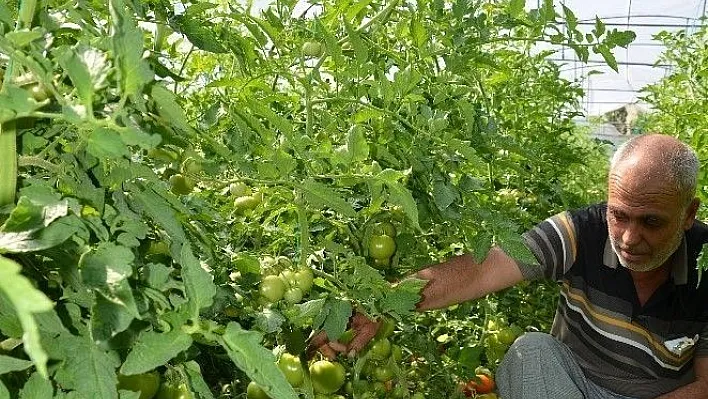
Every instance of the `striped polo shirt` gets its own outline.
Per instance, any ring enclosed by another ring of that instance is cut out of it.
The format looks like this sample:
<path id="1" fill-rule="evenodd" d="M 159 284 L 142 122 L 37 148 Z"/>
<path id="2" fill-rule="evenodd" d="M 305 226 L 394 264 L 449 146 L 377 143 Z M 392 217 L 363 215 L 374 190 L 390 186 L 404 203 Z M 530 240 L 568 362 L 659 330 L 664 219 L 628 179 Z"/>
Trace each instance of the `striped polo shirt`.
<path id="1" fill-rule="evenodd" d="M 595 383 L 618 394 L 638 398 L 652 398 L 694 381 L 693 358 L 708 356 L 708 282 L 699 283 L 696 262 L 704 243 L 708 242 L 708 226 L 698 221 L 686 232 L 679 248 L 669 260 L 672 269 L 670 277 L 642 307 L 639 302 L 629 270 L 621 266 L 610 244 L 606 219 L 606 203 L 582 209 L 558 214 L 546 220 L 523 235 L 526 245 L 535 255 L 540 265 L 519 264 L 525 279 L 551 278 L 560 283 L 560 297 L 551 333 L 570 348 L 587 377 Z"/>

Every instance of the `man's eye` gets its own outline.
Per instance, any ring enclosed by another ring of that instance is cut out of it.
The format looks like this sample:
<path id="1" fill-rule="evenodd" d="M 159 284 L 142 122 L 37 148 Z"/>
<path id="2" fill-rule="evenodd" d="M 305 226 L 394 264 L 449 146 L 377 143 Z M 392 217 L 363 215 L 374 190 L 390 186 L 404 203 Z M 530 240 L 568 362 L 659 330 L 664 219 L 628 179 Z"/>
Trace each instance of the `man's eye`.
<path id="1" fill-rule="evenodd" d="M 661 226 L 661 222 L 658 218 L 654 217 L 646 217 L 644 221 L 645 224 L 652 227 L 657 227 Z"/>
<path id="2" fill-rule="evenodd" d="M 626 221 L 627 219 L 626 215 L 622 214 L 618 212 L 613 212 L 612 215 L 615 220 L 618 221 L 623 222 L 621 221 Z"/>

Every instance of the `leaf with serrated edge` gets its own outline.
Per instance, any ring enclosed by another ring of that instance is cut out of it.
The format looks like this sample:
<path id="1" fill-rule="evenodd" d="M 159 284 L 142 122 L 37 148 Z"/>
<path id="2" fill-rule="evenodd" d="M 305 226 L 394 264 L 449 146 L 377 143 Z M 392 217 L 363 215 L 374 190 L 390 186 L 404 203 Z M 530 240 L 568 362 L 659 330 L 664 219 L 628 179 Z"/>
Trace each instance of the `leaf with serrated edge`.
<path id="1" fill-rule="evenodd" d="M 33 314 L 51 310 L 53 306 L 53 302 L 33 286 L 29 280 L 20 274 L 21 266 L 11 260 L 0 256 L 0 289 L 13 306 L 19 319 L 24 333 L 23 338 L 25 351 L 30 357 L 43 377 L 47 377 L 47 362 L 48 358 L 40 343 L 40 334 Z"/>
<path id="2" fill-rule="evenodd" d="M 63 349 L 63 362 L 55 374 L 55 378 L 62 388 L 76 391 L 84 396 L 99 399 L 117 399 L 116 386 L 118 382 L 115 370 L 121 362 L 115 352 L 107 352 L 93 342 L 89 336 L 82 337 L 66 334 L 57 338 L 58 345 Z"/>
<path id="3" fill-rule="evenodd" d="M 192 337 L 178 328 L 177 328 L 167 333 L 161 333 L 153 331 L 143 332 L 127 357 L 120 370 L 122 375 L 131 375 L 144 373 L 154 369 L 165 364 L 180 353 L 188 349 L 192 344 Z"/>
<path id="4" fill-rule="evenodd" d="M 206 270 L 201 265 L 199 261 L 194 255 L 189 245 L 185 244 L 182 248 L 181 254 L 182 276 L 185 285 L 185 289 L 188 300 L 189 313 L 193 320 L 197 320 L 199 316 L 199 311 L 203 308 L 211 306 L 214 297 L 216 293 L 216 287 L 213 281 L 213 276 Z"/>
<path id="5" fill-rule="evenodd" d="M 275 363 L 276 359 L 272 352 L 261 345 L 262 335 L 256 332 L 242 329 L 239 324 L 232 322 L 227 325 L 226 331 L 220 340 L 222 345 L 235 365 L 245 372 L 247 376 L 261 386 L 270 397 L 282 399 L 297 399 L 297 395 Z"/>
<path id="6" fill-rule="evenodd" d="M 19 399 L 26 399 L 49 398 L 53 397 L 54 390 L 50 381 L 44 378 L 38 373 L 34 372 L 30 377 L 25 384 L 20 393 Z"/>
<path id="7" fill-rule="evenodd" d="M 323 184 L 310 180 L 306 180 L 299 188 L 304 192 L 306 201 L 316 207 L 325 206 L 329 207 L 345 216 L 353 218 L 357 216 L 356 212 L 353 207 L 338 195 L 334 190 Z"/>

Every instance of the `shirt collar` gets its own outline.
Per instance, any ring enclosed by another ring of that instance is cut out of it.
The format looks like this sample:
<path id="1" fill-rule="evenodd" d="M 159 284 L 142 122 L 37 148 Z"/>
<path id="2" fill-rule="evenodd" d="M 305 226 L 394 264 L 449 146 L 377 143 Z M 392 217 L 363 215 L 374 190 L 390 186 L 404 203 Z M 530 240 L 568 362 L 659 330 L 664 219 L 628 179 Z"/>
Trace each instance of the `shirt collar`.
<path id="1" fill-rule="evenodd" d="M 675 285 L 683 285 L 687 283 L 688 274 L 687 253 L 687 249 L 685 237 L 684 237 L 679 247 L 675 253 L 670 259 L 672 271 L 671 274 L 673 281 Z M 613 269 L 616 269 L 619 264 L 619 261 L 617 256 L 613 249 L 609 237 L 606 241 L 604 250 L 603 259 L 604 265 Z"/>

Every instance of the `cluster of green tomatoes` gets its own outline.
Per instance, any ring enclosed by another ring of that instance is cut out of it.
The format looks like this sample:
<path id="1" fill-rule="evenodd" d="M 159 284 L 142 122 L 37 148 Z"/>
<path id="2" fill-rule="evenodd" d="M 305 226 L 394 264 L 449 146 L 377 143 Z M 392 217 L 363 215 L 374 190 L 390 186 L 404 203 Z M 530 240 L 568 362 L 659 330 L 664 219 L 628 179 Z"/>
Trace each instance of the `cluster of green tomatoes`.
<path id="1" fill-rule="evenodd" d="M 345 382 L 346 372 L 345 368 L 340 363 L 327 360 L 318 360 L 312 362 L 309 366 L 309 374 L 315 395 L 315 399 L 345 399 L 340 395 L 332 395 L 336 392 L 341 389 Z M 295 388 L 302 386 L 305 380 L 305 372 L 304 367 L 301 361 L 297 356 L 287 353 L 283 353 L 278 360 L 277 364 L 291 386 Z M 264 389 L 252 380 L 247 387 L 247 399 L 270 399 Z"/>
<path id="2" fill-rule="evenodd" d="M 235 197 L 234 202 L 234 210 L 238 213 L 243 214 L 257 207 L 263 200 L 263 193 L 258 191 L 253 191 L 249 186 L 242 182 L 229 184 L 229 193 Z"/>
<path id="3" fill-rule="evenodd" d="M 139 399 L 192 399 L 195 397 L 185 382 L 178 379 L 170 378 L 163 379 L 158 371 L 153 371 L 145 373 L 133 375 L 118 375 L 118 390 L 123 390 L 136 392 L 140 392 Z"/>
<path id="4" fill-rule="evenodd" d="M 281 256 L 274 258 L 268 256 L 261 260 L 261 266 L 265 273 L 270 273 L 265 275 L 259 285 L 259 294 L 264 301 L 271 304 L 283 300 L 290 304 L 300 303 L 304 296 L 308 294 L 313 284 L 314 274 L 312 269 L 306 266 L 295 268 L 292 263 L 288 258 Z"/>

